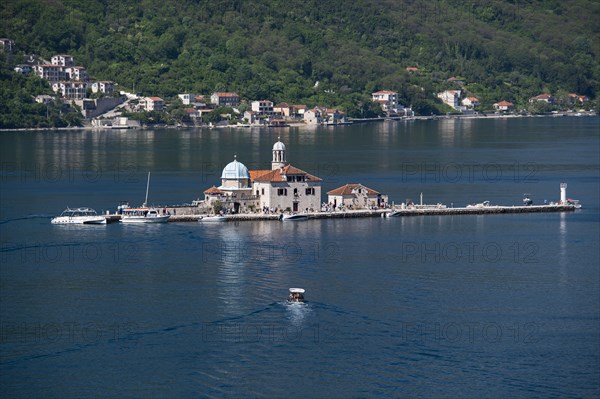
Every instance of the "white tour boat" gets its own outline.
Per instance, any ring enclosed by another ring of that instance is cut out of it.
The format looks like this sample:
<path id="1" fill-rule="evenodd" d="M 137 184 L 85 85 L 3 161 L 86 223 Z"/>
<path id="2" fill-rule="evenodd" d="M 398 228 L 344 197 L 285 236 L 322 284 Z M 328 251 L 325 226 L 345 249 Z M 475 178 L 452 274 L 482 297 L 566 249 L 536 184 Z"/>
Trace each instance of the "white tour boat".
<path id="1" fill-rule="evenodd" d="M 143 206 L 139 208 L 126 208 L 122 210 L 121 222 L 126 223 L 163 223 L 167 222 L 171 215 L 161 215 L 157 209 L 150 208 Z"/>
<path id="2" fill-rule="evenodd" d="M 282 215 L 281 220 L 284 221 L 297 221 L 306 220 L 308 219 L 308 215 L 304 214 L 284 214 L 286 215 Z"/>
<path id="3" fill-rule="evenodd" d="M 62 212 L 60 216 L 53 218 L 51 221 L 52 224 L 106 224 L 107 222 L 105 217 L 96 213 L 96 211 L 90 208 L 76 208 L 74 209 L 68 208 Z"/>
<path id="4" fill-rule="evenodd" d="M 163 223 L 167 222 L 171 215 L 161 215 L 157 209 L 147 207 L 150 176 L 150 171 L 148 175 L 147 185 L 145 202 L 140 208 L 131 208 L 127 206 L 123 206 L 119 209 L 122 213 L 121 222 L 126 223 Z"/>

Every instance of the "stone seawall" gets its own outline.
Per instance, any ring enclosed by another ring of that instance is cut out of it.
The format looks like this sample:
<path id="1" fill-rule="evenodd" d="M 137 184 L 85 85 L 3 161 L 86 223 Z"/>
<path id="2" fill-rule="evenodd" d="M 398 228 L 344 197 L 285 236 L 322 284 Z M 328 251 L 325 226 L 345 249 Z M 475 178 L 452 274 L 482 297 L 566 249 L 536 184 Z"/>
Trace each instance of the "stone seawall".
<path id="1" fill-rule="evenodd" d="M 499 206 L 451 208 L 405 209 L 350 210 L 345 211 L 302 213 L 310 219 L 326 219 L 349 218 L 374 217 L 394 217 L 417 216 L 440 215 L 467 215 L 490 214 L 529 213 L 552 212 L 568 212 L 576 210 L 574 205 L 539 205 L 537 206 Z M 238 214 L 234 215 L 225 215 L 226 221 L 237 221 L 280 220 L 280 214 Z M 205 215 L 193 214 L 182 215 L 171 215 L 168 222 L 198 222 Z M 108 223 L 115 222 L 120 220 L 120 215 L 106 215 Z"/>

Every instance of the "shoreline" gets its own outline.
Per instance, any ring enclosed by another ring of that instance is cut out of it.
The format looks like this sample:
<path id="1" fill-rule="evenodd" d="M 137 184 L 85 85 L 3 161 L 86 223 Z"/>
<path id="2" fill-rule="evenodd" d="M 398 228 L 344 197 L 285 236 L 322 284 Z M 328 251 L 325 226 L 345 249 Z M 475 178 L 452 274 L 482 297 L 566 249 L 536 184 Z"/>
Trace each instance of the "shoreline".
<path id="1" fill-rule="evenodd" d="M 598 117 L 598 112 L 583 112 L 585 113 L 560 112 L 556 114 L 532 115 L 508 114 L 465 115 L 442 115 L 424 116 L 379 118 L 363 119 L 349 119 L 354 123 L 346 124 L 339 124 L 339 126 L 348 126 L 354 124 L 370 123 L 392 121 L 413 121 L 461 119 L 506 119 L 529 118 L 546 118 L 569 117 Z M 231 125 L 220 127 L 198 126 L 146 126 L 138 128 L 126 129 L 127 130 L 140 130 L 163 129 L 183 130 L 198 129 L 210 129 L 208 130 L 262 128 L 277 129 L 294 127 L 299 128 L 334 127 L 337 125 L 307 125 L 303 123 L 293 123 L 287 126 L 281 127 L 242 125 Z M 34 132 L 57 131 L 79 131 L 83 130 L 102 131 L 110 131 L 119 129 L 110 129 L 100 128 L 89 125 L 88 126 L 74 127 L 34 128 L 13 128 L 7 129 L 1 128 L 0 132 Z"/>

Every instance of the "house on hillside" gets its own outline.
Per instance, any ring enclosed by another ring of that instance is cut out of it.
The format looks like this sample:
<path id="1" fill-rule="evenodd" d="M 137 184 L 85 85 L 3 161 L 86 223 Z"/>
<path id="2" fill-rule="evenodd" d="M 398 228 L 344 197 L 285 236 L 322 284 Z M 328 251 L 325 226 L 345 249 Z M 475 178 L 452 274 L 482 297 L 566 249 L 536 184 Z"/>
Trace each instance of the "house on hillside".
<path id="1" fill-rule="evenodd" d="M 274 111 L 274 109 L 273 102 L 269 100 L 260 100 L 258 101 L 252 101 L 251 106 L 251 110 L 259 114 L 259 115 L 263 115 L 268 116 L 273 115 Z"/>
<path id="2" fill-rule="evenodd" d="M 514 106 L 514 104 L 510 102 L 506 101 L 501 101 L 493 104 L 493 108 L 498 111 L 509 111 L 513 110 Z"/>
<path id="3" fill-rule="evenodd" d="M 372 101 L 379 104 L 384 112 L 389 113 L 398 113 L 398 93 L 391 91 L 380 91 L 372 93 Z"/>
<path id="4" fill-rule="evenodd" d="M 88 76 L 86 68 L 81 66 L 71 66 L 69 67 L 65 67 L 65 73 L 68 79 L 70 80 L 83 81 L 87 81 L 89 77 Z"/>
<path id="5" fill-rule="evenodd" d="M 185 93 L 186 94 L 178 94 L 178 98 L 181 100 L 183 105 L 190 105 L 192 101 L 194 95 Z"/>
<path id="6" fill-rule="evenodd" d="M 459 90 L 447 90 L 445 91 L 437 94 L 437 97 L 441 99 L 443 101 L 442 102 L 455 109 L 458 110 L 460 109 L 460 103 L 461 91 Z"/>
<path id="7" fill-rule="evenodd" d="M 346 114 L 336 109 L 330 109 L 322 107 L 316 107 L 312 109 L 305 111 L 303 116 L 304 122 L 308 125 L 320 125 L 318 124 L 330 125 L 341 124 L 346 123 Z"/>
<path id="8" fill-rule="evenodd" d="M 532 97 L 529 99 L 529 103 L 533 103 L 541 101 L 541 102 L 545 102 L 549 104 L 554 104 L 555 99 L 554 98 L 551 94 L 547 93 L 544 93 L 537 96 Z"/>
<path id="9" fill-rule="evenodd" d="M 584 95 L 580 95 L 579 97 L 578 95 L 578 101 L 582 104 L 589 102 L 589 97 Z"/>
<path id="10" fill-rule="evenodd" d="M 98 81 L 91 83 L 91 89 L 93 93 L 113 94 L 112 93 L 114 92 L 114 87 L 115 83 L 111 81 Z"/>
<path id="11" fill-rule="evenodd" d="M 81 100 L 87 98 L 87 85 L 85 82 L 69 81 L 63 81 L 59 82 L 54 82 L 52 85 L 52 90 L 57 93 L 60 93 L 62 97 L 69 99 L 76 100 Z"/>
<path id="12" fill-rule="evenodd" d="M 35 101 L 38 103 L 43 104 L 48 104 L 54 100 L 54 97 L 47 95 L 39 95 L 35 97 Z"/>
<path id="13" fill-rule="evenodd" d="M 467 97 L 462 100 L 462 105 L 466 107 L 468 108 L 466 109 L 472 109 L 476 108 L 480 106 L 480 102 L 479 102 L 478 98 L 474 97 Z"/>
<path id="14" fill-rule="evenodd" d="M 291 108 L 289 104 L 287 103 L 280 103 L 273 106 L 273 112 L 284 117 L 289 118 L 291 114 Z"/>
<path id="15" fill-rule="evenodd" d="M 568 97 L 569 104 L 574 105 L 578 103 L 583 104 L 589 101 L 588 97 L 584 95 L 579 95 L 574 93 L 570 93 L 569 92 Z"/>
<path id="16" fill-rule="evenodd" d="M 60 55 L 56 55 L 51 58 L 51 62 L 53 65 L 57 65 L 65 67 L 74 66 L 74 59 L 71 55 L 63 54 L 58 54 Z"/>
<path id="17" fill-rule="evenodd" d="M 463 78 L 455 77 L 451 77 L 447 79 L 447 82 L 459 85 L 459 86 L 463 86 L 464 84 L 464 80 Z"/>
<path id="18" fill-rule="evenodd" d="M 291 105 L 290 108 L 290 116 L 294 118 L 295 119 L 303 119 L 304 115 L 304 114 L 308 109 L 307 105 L 303 105 L 299 104 L 301 105 Z"/>
<path id="19" fill-rule="evenodd" d="M 14 41 L 10 39 L 6 38 L 0 38 L 0 45 L 2 46 L 1 48 L 6 52 L 10 53 L 12 52 L 15 45 Z"/>
<path id="20" fill-rule="evenodd" d="M 211 95 L 211 102 L 217 106 L 227 106 L 234 107 L 240 104 L 240 97 L 237 93 L 227 92 L 216 92 Z"/>
<path id="21" fill-rule="evenodd" d="M 67 76 L 63 66 L 50 64 L 40 64 L 42 65 L 37 65 L 33 67 L 35 73 L 41 78 L 46 80 L 50 82 L 54 82 L 65 81 L 67 78 Z"/>
<path id="22" fill-rule="evenodd" d="M 333 208 L 344 206 L 354 209 L 366 209 L 385 206 L 388 202 L 388 196 L 380 193 L 361 184 L 346 184 L 327 193 L 328 197 L 328 203 L 333 206 Z"/>
<path id="23" fill-rule="evenodd" d="M 25 75 L 30 73 L 32 71 L 32 67 L 28 64 L 19 64 L 14 67 L 14 71 L 21 74 Z"/>
<path id="24" fill-rule="evenodd" d="M 165 103 L 164 100 L 158 97 L 142 97 L 139 102 L 139 106 L 144 110 L 149 112 L 152 111 L 159 111 L 159 112 L 164 110 Z"/>

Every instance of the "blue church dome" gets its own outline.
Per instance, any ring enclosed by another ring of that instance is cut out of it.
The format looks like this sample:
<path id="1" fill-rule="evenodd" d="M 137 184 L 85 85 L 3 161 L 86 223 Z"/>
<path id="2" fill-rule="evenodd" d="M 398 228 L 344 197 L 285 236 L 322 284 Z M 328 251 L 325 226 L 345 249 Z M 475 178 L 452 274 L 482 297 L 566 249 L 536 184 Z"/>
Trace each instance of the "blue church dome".
<path id="1" fill-rule="evenodd" d="M 248 170 L 246 166 L 242 163 L 235 160 L 224 167 L 222 174 L 221 179 L 248 179 L 250 178 Z"/>

